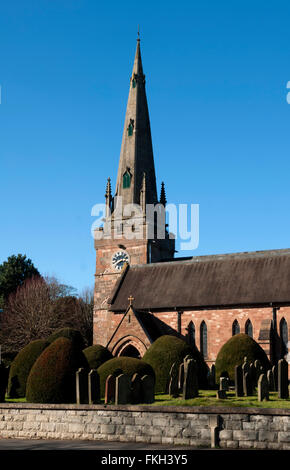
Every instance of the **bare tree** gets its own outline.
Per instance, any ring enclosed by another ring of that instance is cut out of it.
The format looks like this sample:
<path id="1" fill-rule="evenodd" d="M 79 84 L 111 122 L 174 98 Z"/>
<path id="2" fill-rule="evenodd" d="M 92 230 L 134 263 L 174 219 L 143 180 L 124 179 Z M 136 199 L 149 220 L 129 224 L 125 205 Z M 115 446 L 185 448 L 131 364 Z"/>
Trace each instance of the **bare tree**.
<path id="1" fill-rule="evenodd" d="M 65 327 L 71 327 L 79 330 L 82 334 L 87 345 L 92 344 L 93 316 L 93 290 L 89 289 L 85 289 L 78 299 L 75 295 L 71 295 L 75 293 L 75 289 L 60 283 L 56 278 L 52 277 L 41 278 L 39 277 L 30 278 L 9 297 L 3 313 L 1 317 L 0 332 L 0 343 L 2 346 L 2 351 L 8 353 L 18 351 L 31 341 L 45 338 L 57 329 Z"/>

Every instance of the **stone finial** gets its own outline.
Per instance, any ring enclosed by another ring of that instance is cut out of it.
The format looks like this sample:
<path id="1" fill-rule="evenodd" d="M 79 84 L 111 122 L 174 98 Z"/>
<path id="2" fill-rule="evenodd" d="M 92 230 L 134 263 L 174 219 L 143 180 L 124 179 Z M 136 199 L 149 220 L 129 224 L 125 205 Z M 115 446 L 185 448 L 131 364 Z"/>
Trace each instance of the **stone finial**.
<path id="1" fill-rule="evenodd" d="M 160 201 L 160 205 L 161 204 L 165 207 L 167 202 L 166 198 L 165 187 L 164 182 L 162 182 L 161 185 Z"/>

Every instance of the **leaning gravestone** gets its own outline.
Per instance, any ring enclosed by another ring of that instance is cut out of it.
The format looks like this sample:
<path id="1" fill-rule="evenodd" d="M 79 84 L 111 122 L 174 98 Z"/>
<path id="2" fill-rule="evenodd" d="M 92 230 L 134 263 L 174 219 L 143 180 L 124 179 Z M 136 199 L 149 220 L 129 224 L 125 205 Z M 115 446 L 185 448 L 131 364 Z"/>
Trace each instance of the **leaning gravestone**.
<path id="1" fill-rule="evenodd" d="M 239 397 L 243 396 L 243 374 L 242 367 L 241 365 L 237 365 L 236 367 L 235 365 L 235 391 L 236 397 Z"/>
<path id="2" fill-rule="evenodd" d="M 258 381 L 258 401 L 262 401 L 264 400 L 268 401 L 269 399 L 269 391 L 268 382 L 265 374 L 261 374 Z"/>
<path id="3" fill-rule="evenodd" d="M 250 372 L 250 364 L 247 360 L 247 357 L 244 358 L 244 363 L 242 365 L 243 374 L 245 374 L 249 372 Z"/>
<path id="4" fill-rule="evenodd" d="M 107 378 L 106 380 L 105 387 L 105 404 L 112 403 L 116 402 L 115 401 L 115 396 L 116 382 L 116 378 L 114 375 L 110 374 Z"/>
<path id="5" fill-rule="evenodd" d="M 141 403 L 141 376 L 137 373 L 135 373 L 132 378 L 131 383 L 131 402 L 132 404 L 136 404 Z"/>
<path id="6" fill-rule="evenodd" d="M 91 369 L 88 375 L 88 398 L 89 404 L 95 404 L 100 402 L 100 377 L 96 369 Z"/>
<path id="7" fill-rule="evenodd" d="M 249 396 L 253 395 L 253 385 L 251 376 L 250 372 L 247 372 L 243 374 L 243 392 L 245 396 Z"/>
<path id="8" fill-rule="evenodd" d="M 131 381 L 129 376 L 125 374 L 120 375 L 116 377 L 115 399 L 115 405 L 122 404 L 126 404 L 130 403 L 131 395 Z"/>
<path id="9" fill-rule="evenodd" d="M 149 375 L 146 375 L 141 378 L 141 402 L 144 403 L 153 403 L 154 401 L 154 395 L 155 381 L 153 377 Z"/>
<path id="10" fill-rule="evenodd" d="M 270 368 L 267 372 L 267 376 L 269 391 L 275 391 L 274 375 L 272 370 Z"/>
<path id="11" fill-rule="evenodd" d="M 278 362 L 278 398 L 281 399 L 288 399 L 289 397 L 288 373 L 288 364 L 286 360 L 281 358 Z"/>
<path id="12" fill-rule="evenodd" d="M 178 384 L 179 368 L 177 363 L 175 361 L 172 366 L 170 371 L 169 390 L 169 395 L 172 397 L 178 397 L 179 393 Z"/>
<path id="13" fill-rule="evenodd" d="M 193 359 L 189 359 L 185 361 L 184 362 L 184 374 L 183 395 L 183 399 L 187 399 L 197 397 L 198 395 L 198 390 L 197 369 L 197 364 L 195 360 Z"/>
<path id="14" fill-rule="evenodd" d="M 88 375 L 87 371 L 83 368 L 79 368 L 76 373 L 76 403 L 79 404 L 83 404 L 88 403 Z"/>

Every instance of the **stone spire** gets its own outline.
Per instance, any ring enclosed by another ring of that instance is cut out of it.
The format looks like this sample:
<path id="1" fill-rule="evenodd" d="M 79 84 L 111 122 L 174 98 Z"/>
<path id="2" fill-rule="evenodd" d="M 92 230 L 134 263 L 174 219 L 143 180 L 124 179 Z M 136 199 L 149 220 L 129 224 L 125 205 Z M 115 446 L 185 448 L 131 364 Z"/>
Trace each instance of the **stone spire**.
<path id="1" fill-rule="evenodd" d="M 138 38 L 132 74 L 130 80 L 130 86 L 126 112 L 119 164 L 115 196 L 122 196 L 123 205 L 129 203 L 133 203 L 140 204 L 140 194 L 142 194 L 143 178 L 144 173 L 146 173 L 146 191 L 145 198 L 146 204 L 153 204 L 157 203 L 157 196 L 155 170 L 151 136 L 149 115 L 145 87 L 145 76 L 143 72 L 139 36 Z"/>

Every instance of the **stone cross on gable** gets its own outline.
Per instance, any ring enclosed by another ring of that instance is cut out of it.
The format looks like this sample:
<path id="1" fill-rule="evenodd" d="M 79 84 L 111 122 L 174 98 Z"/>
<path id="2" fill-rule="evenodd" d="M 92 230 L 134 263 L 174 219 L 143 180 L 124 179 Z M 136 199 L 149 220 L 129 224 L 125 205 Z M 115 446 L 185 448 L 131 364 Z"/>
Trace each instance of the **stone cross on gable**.
<path id="1" fill-rule="evenodd" d="M 128 298 L 129 301 L 129 305 L 132 306 L 132 302 L 135 300 L 133 296 L 131 294 Z"/>

